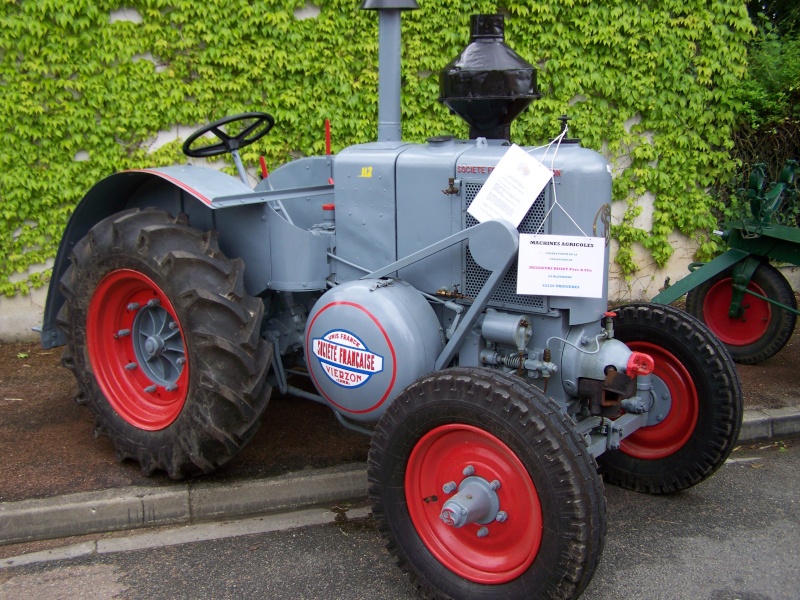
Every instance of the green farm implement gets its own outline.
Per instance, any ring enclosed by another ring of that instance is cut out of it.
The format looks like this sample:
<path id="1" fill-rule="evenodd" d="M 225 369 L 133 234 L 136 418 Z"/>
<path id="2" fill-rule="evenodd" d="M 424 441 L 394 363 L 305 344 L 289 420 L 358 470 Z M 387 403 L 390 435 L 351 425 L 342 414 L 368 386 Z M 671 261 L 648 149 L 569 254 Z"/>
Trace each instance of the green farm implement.
<path id="1" fill-rule="evenodd" d="M 778 224 L 777 216 L 782 208 L 793 207 L 798 196 L 794 180 L 798 161 L 787 162 L 777 181 L 770 187 L 763 164 L 755 165 L 746 190 L 740 190 L 740 196 L 749 203 L 750 216 L 726 223 L 722 237 L 730 249 L 709 263 L 692 263 L 689 268 L 692 273 L 653 298 L 654 303 L 669 304 L 686 294 L 686 310 L 706 324 L 728 348 L 735 361 L 745 364 L 756 364 L 774 355 L 783 348 L 792 335 L 799 312 L 792 287 L 783 275 L 772 263 L 780 263 L 800 266 L 800 227 Z"/>

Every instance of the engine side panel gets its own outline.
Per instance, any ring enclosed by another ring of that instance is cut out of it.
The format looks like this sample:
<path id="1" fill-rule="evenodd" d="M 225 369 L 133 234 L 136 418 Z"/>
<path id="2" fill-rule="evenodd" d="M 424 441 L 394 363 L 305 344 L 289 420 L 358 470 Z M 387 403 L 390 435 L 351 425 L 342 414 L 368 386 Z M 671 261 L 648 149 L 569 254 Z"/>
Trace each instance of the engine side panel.
<path id="1" fill-rule="evenodd" d="M 462 230 L 462 205 L 457 188 L 449 189 L 449 179 L 456 177 L 455 168 L 459 156 L 472 146 L 472 142 L 445 140 L 411 147 L 400 156 L 397 163 L 397 238 L 398 257 L 403 258 Z M 458 244 L 408 267 L 402 270 L 399 275 L 423 291 L 431 294 L 442 288 L 449 290 L 461 285 L 462 247 Z"/>
<path id="2" fill-rule="evenodd" d="M 337 155 L 334 165 L 334 185 L 336 202 L 336 232 L 337 256 L 371 271 L 397 260 L 395 167 L 398 156 L 410 145 L 400 142 L 366 144 L 347 148 Z M 361 278 L 366 272 L 340 262 L 336 267 L 338 282 Z"/>

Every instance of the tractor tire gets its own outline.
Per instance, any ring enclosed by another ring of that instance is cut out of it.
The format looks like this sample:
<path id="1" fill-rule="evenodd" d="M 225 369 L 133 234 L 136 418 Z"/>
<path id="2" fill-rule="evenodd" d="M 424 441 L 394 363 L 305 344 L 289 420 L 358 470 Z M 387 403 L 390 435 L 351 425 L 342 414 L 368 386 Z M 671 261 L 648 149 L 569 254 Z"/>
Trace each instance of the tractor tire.
<path id="1" fill-rule="evenodd" d="M 605 453 L 599 457 L 600 471 L 608 482 L 633 490 L 650 493 L 669 493 L 688 488 L 706 479 L 720 467 L 731 452 L 739 433 L 742 415 L 741 387 L 736 369 L 725 347 L 703 324 L 683 311 L 669 306 L 643 303 L 626 305 L 615 309 L 615 337 L 628 345 L 630 349 L 648 354 L 654 359 L 653 390 L 657 393 L 668 392 L 671 403 L 661 422 L 638 430 L 622 441 L 619 450 Z"/>
<path id="2" fill-rule="evenodd" d="M 733 291 L 732 267 L 715 276 L 689 292 L 686 301 L 686 311 L 707 325 L 711 330 L 727 347 L 734 361 L 743 364 L 756 364 L 771 357 L 781 350 L 790 338 L 795 328 L 796 314 L 773 305 L 759 298 L 746 293 L 743 301 L 744 316 L 735 320 L 728 315 Z M 797 310 L 794 293 L 789 283 L 779 271 L 768 263 L 764 262 L 755 270 L 747 289 Z"/>
<path id="3" fill-rule="evenodd" d="M 380 420 L 372 440 L 368 462 L 369 493 L 381 534 L 388 540 L 387 548 L 425 598 L 516 599 L 577 597 L 589 583 L 602 552 L 606 527 L 604 490 L 595 463 L 573 425 L 554 402 L 518 378 L 478 368 L 454 368 L 427 375 L 408 387 L 394 400 Z M 458 527 L 444 523 L 442 509 L 458 483 L 478 477 L 486 484 L 496 480 L 500 511 L 494 521 L 478 520 Z"/>
<path id="4" fill-rule="evenodd" d="M 77 399 L 95 414 L 96 435 L 108 435 L 114 444 L 117 460 L 134 459 L 146 475 L 162 469 L 173 479 L 210 472 L 232 458 L 253 437 L 272 390 L 265 382 L 272 350 L 259 335 L 264 304 L 244 292 L 242 260 L 228 260 L 218 249 L 215 235 L 190 228 L 185 217 L 174 218 L 164 211 L 131 209 L 114 215 L 96 224 L 72 251 L 71 264 L 61 281 L 66 300 L 58 319 L 69 340 L 62 363 L 73 372 L 79 387 Z"/>

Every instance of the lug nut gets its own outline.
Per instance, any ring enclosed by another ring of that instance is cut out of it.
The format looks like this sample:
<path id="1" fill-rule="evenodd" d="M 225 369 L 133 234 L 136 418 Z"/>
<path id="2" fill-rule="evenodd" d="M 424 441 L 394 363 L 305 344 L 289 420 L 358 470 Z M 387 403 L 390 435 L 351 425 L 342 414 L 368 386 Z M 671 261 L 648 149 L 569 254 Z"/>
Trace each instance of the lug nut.
<path id="1" fill-rule="evenodd" d="M 484 527 L 482 527 L 478 530 L 477 535 L 480 539 L 481 538 L 488 536 L 489 532 L 488 528 Z"/>
<path id="2" fill-rule="evenodd" d="M 136 310 L 140 308 L 140 304 L 135 302 L 131 303 L 130 302 L 127 306 L 127 310 L 132 311 Z"/>
<path id="3" fill-rule="evenodd" d="M 446 483 L 443 487 L 443 491 L 445 494 L 449 494 L 456 490 L 457 486 L 456 483 L 451 481 L 451 482 Z"/>
<path id="4" fill-rule="evenodd" d="M 149 393 L 155 393 L 157 389 L 157 386 L 155 385 L 151 385 L 144 388 L 144 392 Z"/>
<path id="5" fill-rule="evenodd" d="M 120 329 L 115 335 L 115 339 L 121 337 L 125 337 L 129 336 L 131 332 L 130 329 Z"/>
<path id="6" fill-rule="evenodd" d="M 152 299 L 147 302 L 146 306 L 151 308 L 160 305 L 160 300 L 156 299 Z"/>
<path id="7" fill-rule="evenodd" d="M 168 392 L 171 392 L 176 390 L 177 389 L 177 385 L 174 383 L 170 383 L 165 386 L 165 390 Z"/>
<path id="8" fill-rule="evenodd" d="M 490 488 L 495 491 L 499 489 L 500 489 L 501 485 L 500 481 L 498 480 L 493 480 L 490 484 Z"/>
<path id="9" fill-rule="evenodd" d="M 463 471 L 463 475 L 468 477 L 474 475 L 475 471 L 475 469 L 472 465 L 468 465 Z"/>
<path id="10" fill-rule="evenodd" d="M 180 357 L 176 359 L 176 364 L 181 365 L 185 364 L 186 362 L 186 358 L 184 357 Z"/>
<path id="11" fill-rule="evenodd" d="M 126 364 L 124 368 L 127 370 L 135 370 L 137 367 L 137 363 L 133 362 L 129 362 L 131 363 Z"/>
<path id="12" fill-rule="evenodd" d="M 495 519 L 496 521 L 501 523 L 506 521 L 508 518 L 507 512 L 503 511 L 499 511 L 496 516 Z"/>

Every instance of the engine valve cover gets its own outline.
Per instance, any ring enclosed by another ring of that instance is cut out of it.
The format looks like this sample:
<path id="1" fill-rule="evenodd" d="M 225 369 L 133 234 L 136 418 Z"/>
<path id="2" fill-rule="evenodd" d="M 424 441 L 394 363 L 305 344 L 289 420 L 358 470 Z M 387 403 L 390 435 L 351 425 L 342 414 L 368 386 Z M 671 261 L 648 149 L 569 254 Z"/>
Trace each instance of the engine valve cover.
<path id="1" fill-rule="evenodd" d="M 414 287 L 397 280 L 357 280 L 340 285 L 328 291 L 318 300 L 309 316 L 305 338 L 306 354 L 310 375 L 317 390 L 334 409 L 354 420 L 372 422 L 378 420 L 390 402 L 406 387 L 423 375 L 433 371 L 435 362 L 444 345 L 440 324 L 431 306 Z"/>

